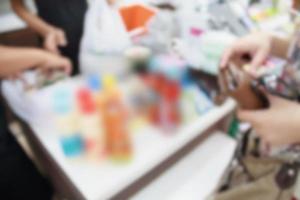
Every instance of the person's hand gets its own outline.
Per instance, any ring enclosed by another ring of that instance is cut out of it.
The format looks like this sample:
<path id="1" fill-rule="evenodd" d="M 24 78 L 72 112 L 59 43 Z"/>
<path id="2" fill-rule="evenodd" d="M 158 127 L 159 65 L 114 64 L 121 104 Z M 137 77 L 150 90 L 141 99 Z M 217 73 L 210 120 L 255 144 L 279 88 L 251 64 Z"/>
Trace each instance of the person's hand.
<path id="1" fill-rule="evenodd" d="M 57 54 L 61 53 L 59 51 L 59 47 L 63 47 L 67 45 L 67 40 L 64 31 L 58 28 L 52 28 L 45 34 L 44 39 L 44 48 L 49 51 L 53 53 Z"/>
<path id="2" fill-rule="evenodd" d="M 239 111 L 238 116 L 240 120 L 250 123 L 256 132 L 262 139 L 266 143 L 270 144 L 271 146 L 275 146 L 295 144 L 300 142 L 300 125 L 299 121 L 300 117 L 300 106 L 298 103 L 294 102 L 281 98 L 269 95 L 267 95 L 270 102 L 270 108 L 266 110 L 256 111 Z"/>
<path id="3" fill-rule="evenodd" d="M 63 57 L 59 55 L 46 52 L 42 52 L 42 61 L 38 67 L 40 69 L 45 72 L 50 71 L 54 69 L 59 69 L 64 71 L 65 73 L 70 74 L 72 69 L 72 65 L 70 60 L 67 58 Z"/>
<path id="4" fill-rule="evenodd" d="M 256 33 L 244 37 L 236 41 L 231 47 L 226 50 L 225 51 L 222 57 L 220 65 L 221 68 L 226 68 L 232 60 L 243 60 L 244 55 L 249 55 L 251 59 L 250 68 L 249 74 L 250 72 L 250 74 L 255 76 L 256 69 L 262 65 L 267 59 L 271 53 L 272 47 L 272 36 L 269 35 L 265 33 Z"/>

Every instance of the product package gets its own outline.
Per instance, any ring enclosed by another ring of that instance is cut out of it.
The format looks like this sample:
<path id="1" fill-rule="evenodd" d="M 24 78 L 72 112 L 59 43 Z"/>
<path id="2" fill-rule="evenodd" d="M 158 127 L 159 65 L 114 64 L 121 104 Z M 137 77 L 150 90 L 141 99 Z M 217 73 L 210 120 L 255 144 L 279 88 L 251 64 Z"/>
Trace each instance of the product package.
<path id="1" fill-rule="evenodd" d="M 257 77 L 253 77 L 247 72 L 249 69 L 249 65 L 238 66 L 232 63 L 226 68 L 220 70 L 218 78 L 220 90 L 223 95 L 233 97 L 237 102 L 240 108 L 248 110 L 255 110 L 268 108 L 269 104 L 268 100 L 266 97 L 266 93 L 283 98 L 293 101 L 300 101 L 300 72 L 299 68 L 300 66 L 298 60 L 291 57 L 285 62 L 276 62 L 265 66 L 261 66 L 257 71 Z"/>
<path id="2" fill-rule="evenodd" d="M 253 110 L 267 108 L 268 106 L 268 102 L 266 98 L 260 90 L 256 87 L 256 80 L 240 68 L 233 64 L 232 64 L 225 69 L 221 69 L 218 78 L 220 88 L 222 95 L 227 96 L 233 97 L 237 102 L 240 108 L 248 110 Z"/>

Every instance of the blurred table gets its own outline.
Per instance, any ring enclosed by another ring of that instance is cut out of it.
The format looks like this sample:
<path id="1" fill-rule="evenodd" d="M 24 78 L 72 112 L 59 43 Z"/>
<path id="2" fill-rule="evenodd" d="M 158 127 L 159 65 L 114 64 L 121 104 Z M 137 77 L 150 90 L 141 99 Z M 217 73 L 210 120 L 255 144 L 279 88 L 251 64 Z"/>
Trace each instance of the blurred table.
<path id="1" fill-rule="evenodd" d="M 188 155 L 217 130 L 225 130 L 225 126 L 235 107 L 235 102 L 229 98 L 223 105 L 214 108 L 194 121 L 180 127 L 177 133 L 173 133 L 172 136 L 165 134 L 159 130 L 152 127 L 146 128 L 141 132 L 133 135 L 134 158 L 130 163 L 122 165 L 116 165 L 106 161 L 100 163 L 94 164 L 86 162 L 73 162 L 65 158 L 58 141 L 57 134 L 54 134 L 51 128 L 46 128 L 36 121 L 32 121 L 27 123 L 18 118 L 23 115 L 18 109 L 23 109 L 22 112 L 34 113 L 35 107 L 39 108 L 38 104 L 43 104 L 43 99 L 37 97 L 31 101 L 27 100 L 17 87 L 9 83 L 5 83 L 2 89 L 6 100 L 21 124 L 35 155 L 51 180 L 58 194 L 67 199 L 126 199 L 131 197 L 151 183 L 155 183 L 157 177 L 161 177 L 166 170 L 173 166 Z M 217 152 L 221 149 L 209 145 L 205 147 L 211 149 L 207 152 Z M 225 164 L 217 169 L 212 169 L 218 171 L 223 170 Z M 215 161 L 208 159 L 207 164 Z M 206 169 L 199 168 L 199 173 Z M 230 156 L 226 159 L 230 160 Z M 47 117 L 45 116 L 45 122 Z"/>
<path id="2" fill-rule="evenodd" d="M 134 200 L 150 200 L 154 199 L 175 200 L 180 200 L 184 199 L 193 200 L 203 200 L 212 195 L 216 190 L 216 184 L 218 184 L 221 178 L 228 167 L 236 148 L 237 142 L 220 131 L 212 133 L 201 145 L 199 145 L 183 158 L 168 169 L 159 177 L 137 193 L 131 198 Z"/>

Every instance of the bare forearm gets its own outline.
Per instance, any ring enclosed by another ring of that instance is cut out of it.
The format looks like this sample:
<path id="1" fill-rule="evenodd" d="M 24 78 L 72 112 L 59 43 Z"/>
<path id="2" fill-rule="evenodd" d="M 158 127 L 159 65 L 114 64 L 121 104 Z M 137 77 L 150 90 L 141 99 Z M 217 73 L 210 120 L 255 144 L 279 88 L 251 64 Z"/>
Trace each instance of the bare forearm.
<path id="1" fill-rule="evenodd" d="M 40 50 L 32 48 L 21 48 L 5 47 L 1 47 L 0 45 L 0 78 L 4 78 L 23 71 L 32 67 L 36 67 L 40 65 L 44 62 L 44 58 L 43 54 L 45 54 L 46 53 L 41 50 Z"/>
<path id="2" fill-rule="evenodd" d="M 284 39 L 276 37 L 272 37 L 272 50 L 271 54 L 277 57 L 283 58 L 286 59 L 287 57 L 289 47 L 290 43 L 290 40 L 288 39 Z"/>
<path id="3" fill-rule="evenodd" d="M 53 28 L 52 26 L 41 19 L 36 15 L 32 13 L 28 10 L 24 4 L 23 0 L 11 0 L 11 4 L 13 9 L 17 15 L 27 23 L 27 25 L 41 35 L 44 36 Z"/>

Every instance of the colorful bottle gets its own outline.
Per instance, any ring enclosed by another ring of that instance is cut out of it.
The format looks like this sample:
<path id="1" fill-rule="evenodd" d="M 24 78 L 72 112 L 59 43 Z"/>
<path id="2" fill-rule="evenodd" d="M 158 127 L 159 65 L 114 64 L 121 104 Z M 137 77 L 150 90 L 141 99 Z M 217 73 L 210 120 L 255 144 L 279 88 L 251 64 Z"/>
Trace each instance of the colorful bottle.
<path id="1" fill-rule="evenodd" d="M 179 107 L 180 101 L 181 91 L 180 84 L 176 81 L 172 80 L 168 80 L 164 86 L 161 98 L 160 107 L 159 117 L 160 125 L 164 130 L 167 133 L 173 132 L 178 125 L 181 121 L 180 106 Z"/>
<path id="2" fill-rule="evenodd" d="M 184 122 L 191 122 L 199 116 L 199 112 L 198 114 L 196 107 L 196 104 L 198 104 L 201 102 L 196 102 L 195 99 L 194 89 L 195 85 L 195 81 L 193 80 L 192 79 L 188 73 L 186 73 L 184 77 L 181 81 L 181 85 L 182 89 L 180 100 L 180 107 L 181 117 Z"/>
<path id="3" fill-rule="evenodd" d="M 91 160 L 98 160 L 104 157 L 105 152 L 103 135 L 104 133 L 103 128 L 102 130 L 103 124 L 102 119 L 97 111 L 97 106 L 92 94 L 91 91 L 86 88 L 82 88 L 77 92 L 77 97 L 80 115 L 80 122 L 82 134 L 84 140 L 84 144 L 86 152 L 86 156 Z"/>
<path id="4" fill-rule="evenodd" d="M 73 97 L 70 91 L 66 88 L 62 88 L 54 93 L 53 102 L 53 106 L 56 117 L 57 130 L 60 134 L 60 143 L 63 151 L 66 157 L 70 158 L 74 158 L 80 156 L 84 151 L 82 139 L 80 132 L 77 125 L 77 117 L 74 111 L 73 106 L 74 106 Z"/>
<path id="5" fill-rule="evenodd" d="M 157 125 L 161 124 L 160 123 L 160 106 L 161 98 L 163 91 L 164 86 L 166 82 L 166 79 L 164 75 L 156 73 L 157 74 L 152 73 L 154 74 L 148 74 L 142 77 L 146 85 L 150 88 L 149 95 L 149 105 L 148 112 L 149 120 L 153 123 Z"/>
<path id="6" fill-rule="evenodd" d="M 104 118 L 103 117 L 102 112 L 103 103 L 104 99 L 102 88 L 102 84 L 101 81 L 100 76 L 96 75 L 90 75 L 88 78 L 88 86 L 91 91 L 95 102 L 96 102 L 97 110 L 100 115 L 100 119 Z"/>
<path id="7" fill-rule="evenodd" d="M 105 129 L 106 147 L 107 152 L 113 161 L 121 162 L 126 161 L 130 159 L 132 155 L 132 151 L 130 139 L 127 126 L 128 124 L 126 111 L 122 103 L 121 99 L 120 92 L 116 86 L 116 79 L 112 76 L 107 76 L 103 78 L 104 92 L 106 97 L 104 102 L 103 111 L 105 125 Z"/>

